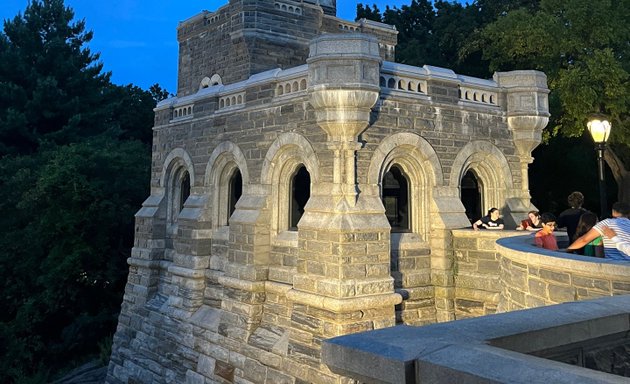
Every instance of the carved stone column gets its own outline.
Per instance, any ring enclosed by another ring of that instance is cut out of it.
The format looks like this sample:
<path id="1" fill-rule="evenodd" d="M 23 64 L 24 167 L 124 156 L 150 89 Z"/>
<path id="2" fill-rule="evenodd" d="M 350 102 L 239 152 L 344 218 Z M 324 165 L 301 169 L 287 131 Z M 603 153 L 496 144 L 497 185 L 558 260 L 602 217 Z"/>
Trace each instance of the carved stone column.
<path id="1" fill-rule="evenodd" d="M 393 280 L 390 274 L 389 226 L 377 191 L 360 191 L 357 183 L 355 157 L 360 145 L 357 140 L 358 135 L 368 126 L 371 109 L 379 97 L 379 67 L 381 62 L 377 40 L 373 37 L 360 34 L 324 35 L 312 41 L 308 60 L 310 102 L 315 110 L 317 123 L 328 134 L 328 147 L 333 158 L 333 169 L 320 176 L 320 181 L 312 186 L 311 196 L 298 226 L 299 249 L 297 271 L 292 289 L 286 295 L 293 303 L 292 323 L 294 328 L 309 331 L 308 338 L 301 332 L 290 335 L 289 350 L 303 355 L 318 356 L 320 340 L 333 336 L 395 325 L 395 305 L 401 302 L 401 297 L 394 292 Z"/>
<path id="2" fill-rule="evenodd" d="M 542 131 L 549 121 L 548 93 L 547 80 L 545 73 L 537 71 L 513 71 L 509 72 L 498 72 L 494 74 L 494 79 L 500 87 L 504 89 L 506 98 L 508 126 L 512 132 L 515 146 L 517 150 L 521 165 L 521 188 L 512 192 L 512 196 L 508 196 L 506 204 L 515 222 L 519 222 L 533 206 L 530 201 L 528 174 L 528 166 L 533 160 L 531 153 L 539 144 L 542 138 Z"/>

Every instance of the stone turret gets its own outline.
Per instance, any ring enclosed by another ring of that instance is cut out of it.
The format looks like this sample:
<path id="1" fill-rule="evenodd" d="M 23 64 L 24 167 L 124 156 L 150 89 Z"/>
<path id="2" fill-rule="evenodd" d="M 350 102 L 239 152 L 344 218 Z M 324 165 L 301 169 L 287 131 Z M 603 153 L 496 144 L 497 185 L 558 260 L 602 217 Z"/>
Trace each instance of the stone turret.
<path id="1" fill-rule="evenodd" d="M 542 132 L 548 123 L 549 117 L 547 78 L 544 73 L 537 71 L 513 71 L 509 72 L 495 72 L 494 79 L 498 85 L 506 90 L 506 99 L 508 127 L 513 133 L 515 145 L 521 166 L 521 192 L 519 196 L 514 196 L 506 200 L 506 204 L 509 208 L 510 224 L 519 222 L 531 210 L 535 208 L 530 201 L 528 174 L 528 166 L 533 160 L 531 153 L 540 143 L 542 139 Z"/>
<path id="2" fill-rule="evenodd" d="M 350 33 L 360 31 L 373 34 L 379 38 L 381 56 L 386 59 L 393 60 L 396 42 L 396 29 L 385 24 L 364 20 L 357 23 L 344 21 L 336 18 L 336 0 L 313 0 L 305 1 L 283 0 L 231 0 L 228 4 L 212 12 L 205 11 L 180 23 L 177 29 L 179 49 L 178 97 L 193 94 L 202 88 L 218 84 L 228 84 L 245 80 L 255 74 L 277 68 L 285 69 L 304 64 L 308 56 L 310 40 L 322 33 Z"/>

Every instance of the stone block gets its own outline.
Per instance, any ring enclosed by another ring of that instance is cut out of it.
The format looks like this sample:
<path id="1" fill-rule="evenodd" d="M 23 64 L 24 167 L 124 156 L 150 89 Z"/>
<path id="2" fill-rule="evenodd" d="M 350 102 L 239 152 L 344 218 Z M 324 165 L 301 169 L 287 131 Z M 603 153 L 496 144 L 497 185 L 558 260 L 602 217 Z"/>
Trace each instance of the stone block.
<path id="1" fill-rule="evenodd" d="M 611 292 L 611 281 L 594 278 L 583 277 L 577 276 L 573 276 L 572 281 L 573 285 L 577 287 L 599 290 L 605 292 Z"/>
<path id="2" fill-rule="evenodd" d="M 198 363 L 196 368 L 198 372 L 205 376 L 210 377 L 214 374 L 215 366 L 215 359 L 205 355 L 200 355 L 199 358 Z"/>
<path id="3" fill-rule="evenodd" d="M 500 265 L 498 261 L 483 260 L 479 260 L 478 263 L 478 270 L 480 274 L 499 275 Z"/>
<path id="4" fill-rule="evenodd" d="M 530 294 L 537 297 L 541 299 L 548 298 L 547 289 L 547 283 L 543 281 L 536 279 L 531 278 L 529 279 L 528 280 L 527 285 Z"/>
<path id="5" fill-rule="evenodd" d="M 476 238 L 464 238 L 454 237 L 453 240 L 453 247 L 454 249 L 463 250 L 477 250 L 479 249 L 478 242 Z"/>
<path id="6" fill-rule="evenodd" d="M 215 372 L 214 370 L 215 375 L 224 379 L 228 381 L 229 382 L 233 382 L 235 377 L 235 367 L 229 364 L 222 361 L 216 361 L 215 366 Z"/>
<path id="7" fill-rule="evenodd" d="M 275 384 L 294 384 L 295 380 L 292 376 L 286 374 L 274 369 L 268 369 L 267 373 L 267 377 L 264 383 Z"/>
<path id="8" fill-rule="evenodd" d="M 550 284 L 548 288 L 549 295 L 549 299 L 554 303 L 560 303 L 574 301 L 577 299 L 576 289 L 572 287 L 562 286 Z"/>
<path id="9" fill-rule="evenodd" d="M 569 273 L 560 272 L 544 269 L 540 269 L 539 274 L 540 278 L 551 283 L 555 282 L 556 283 L 570 284 L 571 277 Z"/>
<path id="10" fill-rule="evenodd" d="M 629 294 L 630 292 L 630 282 L 620 281 L 612 281 L 612 287 L 615 292 L 615 294 Z"/>

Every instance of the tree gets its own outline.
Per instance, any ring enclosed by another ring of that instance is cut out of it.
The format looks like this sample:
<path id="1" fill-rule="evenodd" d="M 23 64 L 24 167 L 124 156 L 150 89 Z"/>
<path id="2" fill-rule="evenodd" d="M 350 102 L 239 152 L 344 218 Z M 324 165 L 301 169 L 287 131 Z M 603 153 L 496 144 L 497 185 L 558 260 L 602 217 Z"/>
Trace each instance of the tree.
<path id="1" fill-rule="evenodd" d="M 558 134 L 569 137 L 578 137 L 584 134 L 588 114 L 600 112 L 609 115 L 613 124 L 613 130 L 610 138 L 612 151 L 607 151 L 606 159 L 613 173 L 619 189 L 618 199 L 630 202 L 630 104 L 630 26 L 627 22 L 630 18 L 630 0 L 613 1 L 603 0 L 577 0 L 569 2 L 557 0 L 541 0 L 539 9 L 523 8 L 511 11 L 485 27 L 472 44 L 470 51 L 479 50 L 490 64 L 490 70 L 508 70 L 522 68 L 534 68 L 546 72 L 551 91 L 550 102 L 552 117 L 546 137 Z"/>
<path id="2" fill-rule="evenodd" d="M 157 103 L 172 96 L 172 94 L 167 90 L 162 88 L 159 84 L 155 83 L 148 89 L 151 94 L 155 103 Z"/>
<path id="3" fill-rule="evenodd" d="M 0 302 L 0 383 L 47 382 L 59 372 L 97 352 L 97 343 L 113 334 L 126 279 L 127 263 L 133 241 L 133 214 L 148 192 L 154 99 L 169 94 L 158 86 L 148 92 L 132 85 L 122 86 L 111 84 L 108 73 L 102 73 L 102 65 L 86 46 L 93 33 L 85 31 L 85 21 L 74 22 L 72 10 L 65 7 L 62 0 L 32 0 L 23 13 L 6 22 L 0 37 L 0 196 L 0 288 L 3 292 Z"/>
<path id="4" fill-rule="evenodd" d="M 478 0 L 466 5 L 453 1 L 438 0 L 431 2 L 427 0 L 412 0 L 410 4 L 392 8 L 388 6 L 381 16 L 378 6 L 357 5 L 357 18 L 365 18 L 393 25 L 399 30 L 395 61 L 417 66 L 428 65 L 447 67 L 459 73 L 488 78 L 492 73 L 488 71 L 488 61 L 481 58 L 481 52 L 470 52 L 463 54 L 468 40 L 484 25 L 510 10 L 524 5 L 535 10 L 539 0 Z"/>
<path id="5" fill-rule="evenodd" d="M 359 20 L 364 18 L 369 20 L 381 22 L 382 20 L 382 16 L 380 11 L 376 4 L 373 4 L 373 6 L 360 4 L 357 4 L 357 8 L 355 21 Z"/>
<path id="6" fill-rule="evenodd" d="M 106 120 L 102 110 L 103 94 L 96 92 L 109 84 L 109 73 L 101 74 L 102 64 L 97 61 L 98 57 L 85 46 L 92 38 L 92 32 L 85 32 L 85 21 L 71 22 L 75 14 L 63 5 L 63 0 L 44 0 L 30 2 L 23 15 L 19 14 L 12 20 L 5 21 L 4 30 L 0 35 L 0 110 L 5 111 L 0 117 L 0 155 L 30 153 L 36 150 L 43 141 L 65 143 L 100 132 L 103 128 L 101 122 Z"/>

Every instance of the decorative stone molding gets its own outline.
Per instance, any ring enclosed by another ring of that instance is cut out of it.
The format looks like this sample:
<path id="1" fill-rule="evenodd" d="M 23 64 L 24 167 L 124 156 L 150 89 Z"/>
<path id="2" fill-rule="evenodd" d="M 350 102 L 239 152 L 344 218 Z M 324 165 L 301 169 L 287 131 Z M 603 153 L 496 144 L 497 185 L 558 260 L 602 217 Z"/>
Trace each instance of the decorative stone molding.
<path id="1" fill-rule="evenodd" d="M 314 108 L 318 125 L 328 133 L 329 147 L 333 152 L 334 159 L 333 194 L 345 196 L 349 204 L 353 206 L 356 196 L 356 180 L 354 160 L 355 152 L 358 148 L 357 136 L 369 123 L 370 111 L 377 101 L 380 89 L 378 85 L 380 59 L 377 39 L 368 35 L 356 34 L 331 35 L 318 37 L 312 41 L 308 60 L 309 68 L 309 91 L 311 95 L 310 102 Z M 343 87 L 338 86 L 340 81 L 344 82 Z"/>
<path id="2" fill-rule="evenodd" d="M 542 137 L 542 131 L 549 121 L 549 116 L 547 78 L 544 73 L 537 71 L 513 71 L 509 72 L 496 72 L 493 78 L 501 88 L 505 89 L 507 101 L 506 107 L 507 111 L 508 127 L 513 132 L 514 143 L 519 155 L 521 166 L 521 195 L 514 197 L 522 199 L 521 206 L 528 206 L 530 197 L 529 191 L 528 166 L 533 160 L 530 153 L 540 144 Z"/>

